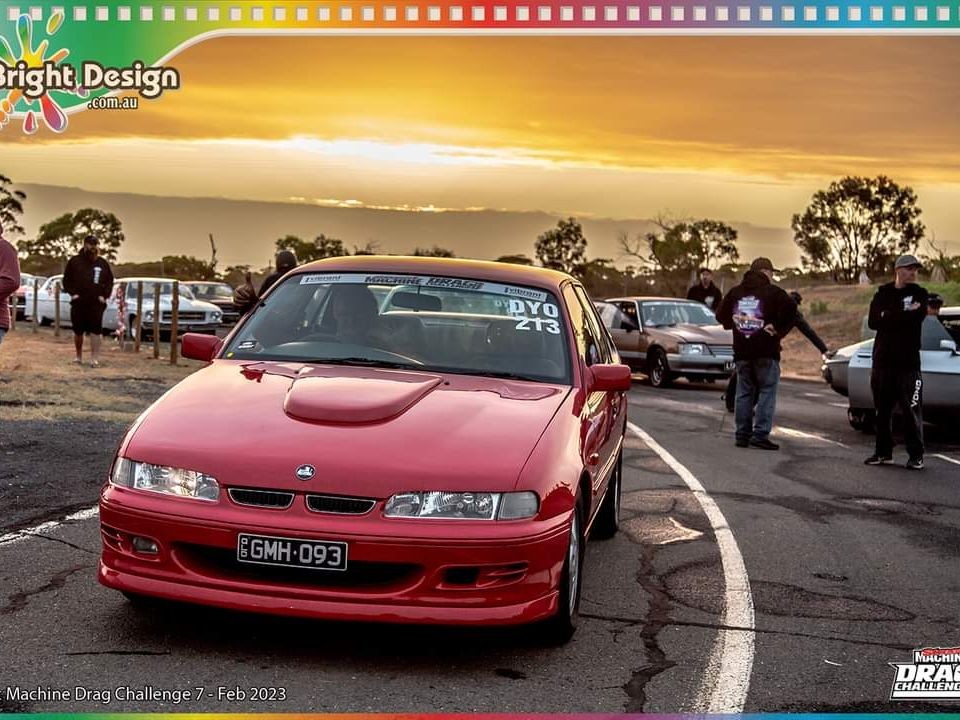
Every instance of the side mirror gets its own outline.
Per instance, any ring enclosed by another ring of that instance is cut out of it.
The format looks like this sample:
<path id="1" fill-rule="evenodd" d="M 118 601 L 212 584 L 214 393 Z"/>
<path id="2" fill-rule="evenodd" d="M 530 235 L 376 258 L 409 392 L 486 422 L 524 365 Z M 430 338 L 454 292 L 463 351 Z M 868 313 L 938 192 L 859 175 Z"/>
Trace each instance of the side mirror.
<path id="1" fill-rule="evenodd" d="M 182 336 L 181 352 L 182 356 L 189 359 L 199 360 L 205 362 L 210 362 L 219 350 L 222 345 L 221 339 L 214 336 L 196 333 L 187 333 Z"/>
<path id="2" fill-rule="evenodd" d="M 631 369 L 625 364 L 598 364 L 587 367 L 586 378 L 586 388 L 588 392 L 629 391 L 632 386 Z"/>
<path id="3" fill-rule="evenodd" d="M 956 342 L 952 340 L 942 339 L 940 342 L 940 349 L 943 350 L 948 351 L 955 355 L 957 354 L 957 346 Z"/>

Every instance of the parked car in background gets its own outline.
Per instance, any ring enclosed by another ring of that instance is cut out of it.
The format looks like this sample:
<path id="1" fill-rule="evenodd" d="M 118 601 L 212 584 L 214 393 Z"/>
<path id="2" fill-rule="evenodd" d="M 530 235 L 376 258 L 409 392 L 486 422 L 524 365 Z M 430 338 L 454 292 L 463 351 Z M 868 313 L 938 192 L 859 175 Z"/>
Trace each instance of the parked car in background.
<path id="1" fill-rule="evenodd" d="M 960 340 L 960 307 L 942 308 L 939 318 L 928 315 L 923 324 L 921 338 L 921 369 L 924 383 L 923 394 L 924 420 L 938 423 L 953 422 L 960 419 L 960 355 L 956 352 Z M 859 430 L 870 431 L 874 428 L 875 411 L 870 383 L 874 339 L 870 339 L 842 348 L 822 366 L 823 377 L 836 392 L 849 398 L 848 418 L 851 426 Z"/>
<path id="2" fill-rule="evenodd" d="M 14 296 L 16 308 L 16 320 L 23 320 L 31 319 L 34 289 L 35 282 L 41 285 L 45 282 L 46 278 L 41 276 L 25 273 L 21 273 L 21 284 Z"/>
<path id="3" fill-rule="evenodd" d="M 222 312 L 222 323 L 227 324 L 232 324 L 238 321 L 240 317 L 239 308 L 233 303 L 234 288 L 226 282 L 206 281 L 191 281 L 182 284 L 190 289 L 196 299 L 211 303 L 217 307 Z"/>
<path id="4" fill-rule="evenodd" d="M 156 310 L 154 306 L 155 287 L 160 286 L 159 325 L 161 337 L 165 334 L 169 335 L 172 329 L 173 281 L 169 278 L 143 277 L 118 278 L 117 284 L 122 286 L 123 312 L 125 330 L 128 337 L 135 338 L 136 332 L 138 283 L 142 283 L 143 287 L 141 337 L 152 337 Z M 214 334 L 221 323 L 223 313 L 217 306 L 209 302 L 197 299 L 185 283 L 179 283 L 178 320 L 178 335 L 187 332 Z"/>
<path id="5" fill-rule="evenodd" d="M 563 273 L 537 268 L 453 259 L 354 256 L 317 261 L 290 271 L 240 323 L 228 340 L 187 334 L 182 355 L 208 363 L 152 404 L 123 439 L 100 497 L 101 538 L 100 583 L 133 597 L 152 596 L 240 610 L 327 619 L 484 626 L 542 622 L 549 641 L 566 642 L 577 627 L 587 539 L 614 536 L 619 525 L 622 455 L 631 377 L 604 331 L 582 285 Z M 389 311 L 380 311 L 373 287 L 404 287 L 392 295 Z M 497 315 L 474 311 L 473 306 L 502 308 Z M 605 559 L 599 547 L 590 559 Z"/>
<path id="6" fill-rule="evenodd" d="M 717 321 L 712 311 L 701 303 L 673 298 L 651 297 L 627 297 L 595 302 L 602 319 L 615 343 L 623 362 L 630 365 L 634 371 L 645 373 L 654 387 L 666 387 L 676 378 L 682 376 L 692 381 L 710 381 L 728 378 L 734 369 L 733 344 L 732 332 L 723 328 Z"/>

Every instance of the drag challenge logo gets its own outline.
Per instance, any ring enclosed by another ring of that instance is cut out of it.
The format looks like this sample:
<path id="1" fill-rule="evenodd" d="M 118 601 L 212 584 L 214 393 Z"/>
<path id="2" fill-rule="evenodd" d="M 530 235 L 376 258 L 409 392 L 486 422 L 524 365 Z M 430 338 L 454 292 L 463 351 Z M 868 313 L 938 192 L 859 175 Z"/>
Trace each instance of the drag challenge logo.
<path id="1" fill-rule="evenodd" d="M 960 700 L 960 647 L 952 648 L 927 648 L 914 650 L 912 663 L 888 663 L 897 670 L 891 693 L 890 700 Z"/>
<path id="2" fill-rule="evenodd" d="M 28 14 L 19 15 L 16 24 L 16 43 L 19 49 L 16 53 L 7 38 L 0 34 L 0 129 L 8 124 L 15 114 L 23 117 L 22 131 L 32 135 L 39 129 L 41 120 L 52 132 L 61 133 L 67 128 L 67 114 L 52 95 L 52 91 L 86 99 L 101 90 L 108 90 L 107 94 L 91 98 L 86 104 L 87 109 L 137 109 L 137 98 L 109 97 L 113 93 L 136 90 L 143 98 L 158 98 L 165 90 L 180 89 L 180 76 L 176 69 L 168 67 L 148 67 L 139 60 L 126 67 L 107 67 L 95 61 L 84 61 L 77 66 L 62 64 L 71 53 L 66 47 L 50 52 L 50 41 L 63 24 L 64 16 L 61 10 L 50 15 L 45 25 L 34 22 Z M 34 44 L 35 25 L 45 30 L 47 37 Z"/>

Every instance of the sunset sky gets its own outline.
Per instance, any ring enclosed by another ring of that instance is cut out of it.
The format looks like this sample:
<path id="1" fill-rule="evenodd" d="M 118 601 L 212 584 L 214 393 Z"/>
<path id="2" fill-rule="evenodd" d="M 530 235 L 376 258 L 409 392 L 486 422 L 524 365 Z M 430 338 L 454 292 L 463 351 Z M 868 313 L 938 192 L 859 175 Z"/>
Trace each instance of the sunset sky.
<path id="1" fill-rule="evenodd" d="M 20 182 L 71 186 L 100 191 L 299 202 L 333 206 L 439 210 L 482 208 L 543 211 L 596 217 L 648 218 L 662 212 L 785 228 L 814 192 L 842 174 L 886 174 L 917 189 L 927 229 L 960 253 L 960 37 L 382 37 L 240 37 L 211 40 L 189 49 L 168 63 L 180 69 L 184 87 L 131 112 L 86 111 L 73 115 L 62 137 L 45 130 L 26 138 L 13 125 L 0 132 L 0 172 Z"/>

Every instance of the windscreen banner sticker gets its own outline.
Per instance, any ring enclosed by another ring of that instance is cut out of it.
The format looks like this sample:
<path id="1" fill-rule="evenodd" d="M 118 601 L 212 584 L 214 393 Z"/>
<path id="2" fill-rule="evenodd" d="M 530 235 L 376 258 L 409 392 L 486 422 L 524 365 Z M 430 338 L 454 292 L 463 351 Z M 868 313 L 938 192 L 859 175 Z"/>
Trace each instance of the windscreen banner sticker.
<path id="1" fill-rule="evenodd" d="M 508 312 L 517 322 L 515 329 L 519 331 L 535 330 L 541 332 L 545 331 L 551 334 L 560 334 L 559 309 L 554 303 L 529 300 L 510 299 L 509 303 Z"/>
<path id="2" fill-rule="evenodd" d="M 350 273 L 351 274 L 306 274 L 300 277 L 300 285 L 341 284 L 388 285 L 399 286 L 414 286 L 432 289 L 460 290 L 521 298 L 543 304 L 549 297 L 547 292 L 528 288 L 469 279 L 428 276 Z"/>

